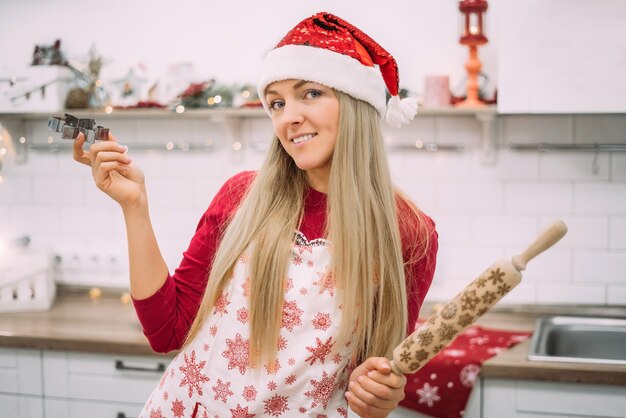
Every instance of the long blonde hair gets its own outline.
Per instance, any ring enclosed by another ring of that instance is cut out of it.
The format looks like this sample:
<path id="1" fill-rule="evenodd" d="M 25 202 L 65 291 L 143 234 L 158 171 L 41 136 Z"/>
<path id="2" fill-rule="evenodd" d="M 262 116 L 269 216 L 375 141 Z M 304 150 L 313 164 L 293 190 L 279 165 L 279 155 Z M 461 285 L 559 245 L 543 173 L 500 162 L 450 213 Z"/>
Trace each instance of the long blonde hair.
<path id="1" fill-rule="evenodd" d="M 383 143 L 378 113 L 371 105 L 335 90 L 340 106 L 338 137 L 333 155 L 328 189 L 326 235 L 332 246 L 332 269 L 338 286 L 344 290 L 343 310 L 339 343 L 350 340 L 355 360 L 373 356 L 388 356 L 395 345 L 404 338 L 407 319 L 407 298 L 400 232 L 397 219 L 397 198 L 392 185 Z M 266 160 L 224 233 L 215 257 L 201 305 L 184 344 L 189 344 L 198 333 L 231 277 L 239 257 L 246 251 L 250 252 L 249 280 L 250 359 L 267 361 L 275 358 L 281 325 L 285 281 L 294 234 L 302 218 L 304 197 L 308 185 L 305 172 L 299 169 L 274 135 Z M 427 242 L 420 242 L 418 258 L 425 254 Z"/>

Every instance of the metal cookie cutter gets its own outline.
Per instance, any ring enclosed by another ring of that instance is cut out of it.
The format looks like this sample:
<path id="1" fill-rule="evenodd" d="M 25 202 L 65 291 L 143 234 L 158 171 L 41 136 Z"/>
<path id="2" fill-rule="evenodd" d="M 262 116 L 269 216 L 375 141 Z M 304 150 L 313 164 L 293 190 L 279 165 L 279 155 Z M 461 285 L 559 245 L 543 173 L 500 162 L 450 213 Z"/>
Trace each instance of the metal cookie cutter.
<path id="1" fill-rule="evenodd" d="M 108 140 L 109 129 L 98 125 L 96 125 L 95 119 L 88 119 L 90 118 L 80 119 L 69 114 L 65 113 L 63 117 L 50 117 L 48 120 L 48 126 L 50 130 L 61 133 L 63 139 L 75 139 L 81 131 L 85 136 L 85 141 L 92 144 L 97 140 L 104 141 Z"/>

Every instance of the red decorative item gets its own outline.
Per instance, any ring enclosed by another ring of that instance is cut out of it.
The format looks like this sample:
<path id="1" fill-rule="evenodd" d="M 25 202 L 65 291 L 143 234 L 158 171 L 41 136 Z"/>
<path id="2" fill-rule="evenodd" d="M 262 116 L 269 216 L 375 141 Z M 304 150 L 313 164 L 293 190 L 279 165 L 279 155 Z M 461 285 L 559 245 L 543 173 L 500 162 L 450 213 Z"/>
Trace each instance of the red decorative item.
<path id="1" fill-rule="evenodd" d="M 469 46 L 469 58 L 465 65 L 468 74 L 467 89 L 467 95 L 465 100 L 455 105 L 459 107 L 482 107 L 486 104 L 479 100 L 479 93 L 478 78 L 482 65 L 478 58 L 478 46 L 486 44 L 488 40 L 484 33 L 485 14 L 489 5 L 486 0 L 463 0 L 459 2 L 459 9 L 463 14 L 463 19 L 462 34 L 460 38 L 460 44 Z"/>
<path id="2" fill-rule="evenodd" d="M 449 345 L 416 373 L 406 375 L 407 383 L 405 390 L 406 396 L 401 405 L 427 415 L 440 418 L 461 418 L 463 414 L 473 387 L 479 375 L 481 366 L 484 362 L 498 353 L 515 345 L 527 339 L 532 334 L 528 332 L 513 332 L 490 329 L 475 325 L 469 327 L 462 333 Z M 418 321 L 418 325 L 424 321 Z"/>

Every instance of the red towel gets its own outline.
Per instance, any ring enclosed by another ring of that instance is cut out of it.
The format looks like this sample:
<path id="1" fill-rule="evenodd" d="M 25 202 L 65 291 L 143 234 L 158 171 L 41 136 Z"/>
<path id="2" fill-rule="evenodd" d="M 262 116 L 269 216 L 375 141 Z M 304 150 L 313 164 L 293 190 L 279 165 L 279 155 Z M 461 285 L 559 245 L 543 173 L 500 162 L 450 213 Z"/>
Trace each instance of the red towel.
<path id="1" fill-rule="evenodd" d="M 474 384 L 477 380 L 482 363 L 503 350 L 511 347 L 528 338 L 533 333 L 529 332 L 513 332 L 490 329 L 475 325 L 469 327 L 462 333 L 457 336 L 455 340 L 417 372 L 413 374 L 407 374 L 406 396 L 401 405 L 427 415 L 439 418 L 461 418 Z M 418 325 L 424 322 L 418 320 Z"/>

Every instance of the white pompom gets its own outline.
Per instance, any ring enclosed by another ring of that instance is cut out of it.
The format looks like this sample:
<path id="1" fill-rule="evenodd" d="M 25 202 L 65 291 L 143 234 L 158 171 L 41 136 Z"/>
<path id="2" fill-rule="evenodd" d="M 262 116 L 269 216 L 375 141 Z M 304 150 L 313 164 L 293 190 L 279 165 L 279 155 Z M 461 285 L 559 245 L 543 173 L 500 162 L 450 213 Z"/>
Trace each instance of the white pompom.
<path id="1" fill-rule="evenodd" d="M 402 125 L 408 124 L 413 119 L 417 112 L 418 108 L 418 101 L 414 98 L 408 97 L 402 100 L 397 96 L 392 96 L 387 105 L 387 110 L 385 119 L 388 124 L 399 129 Z"/>

